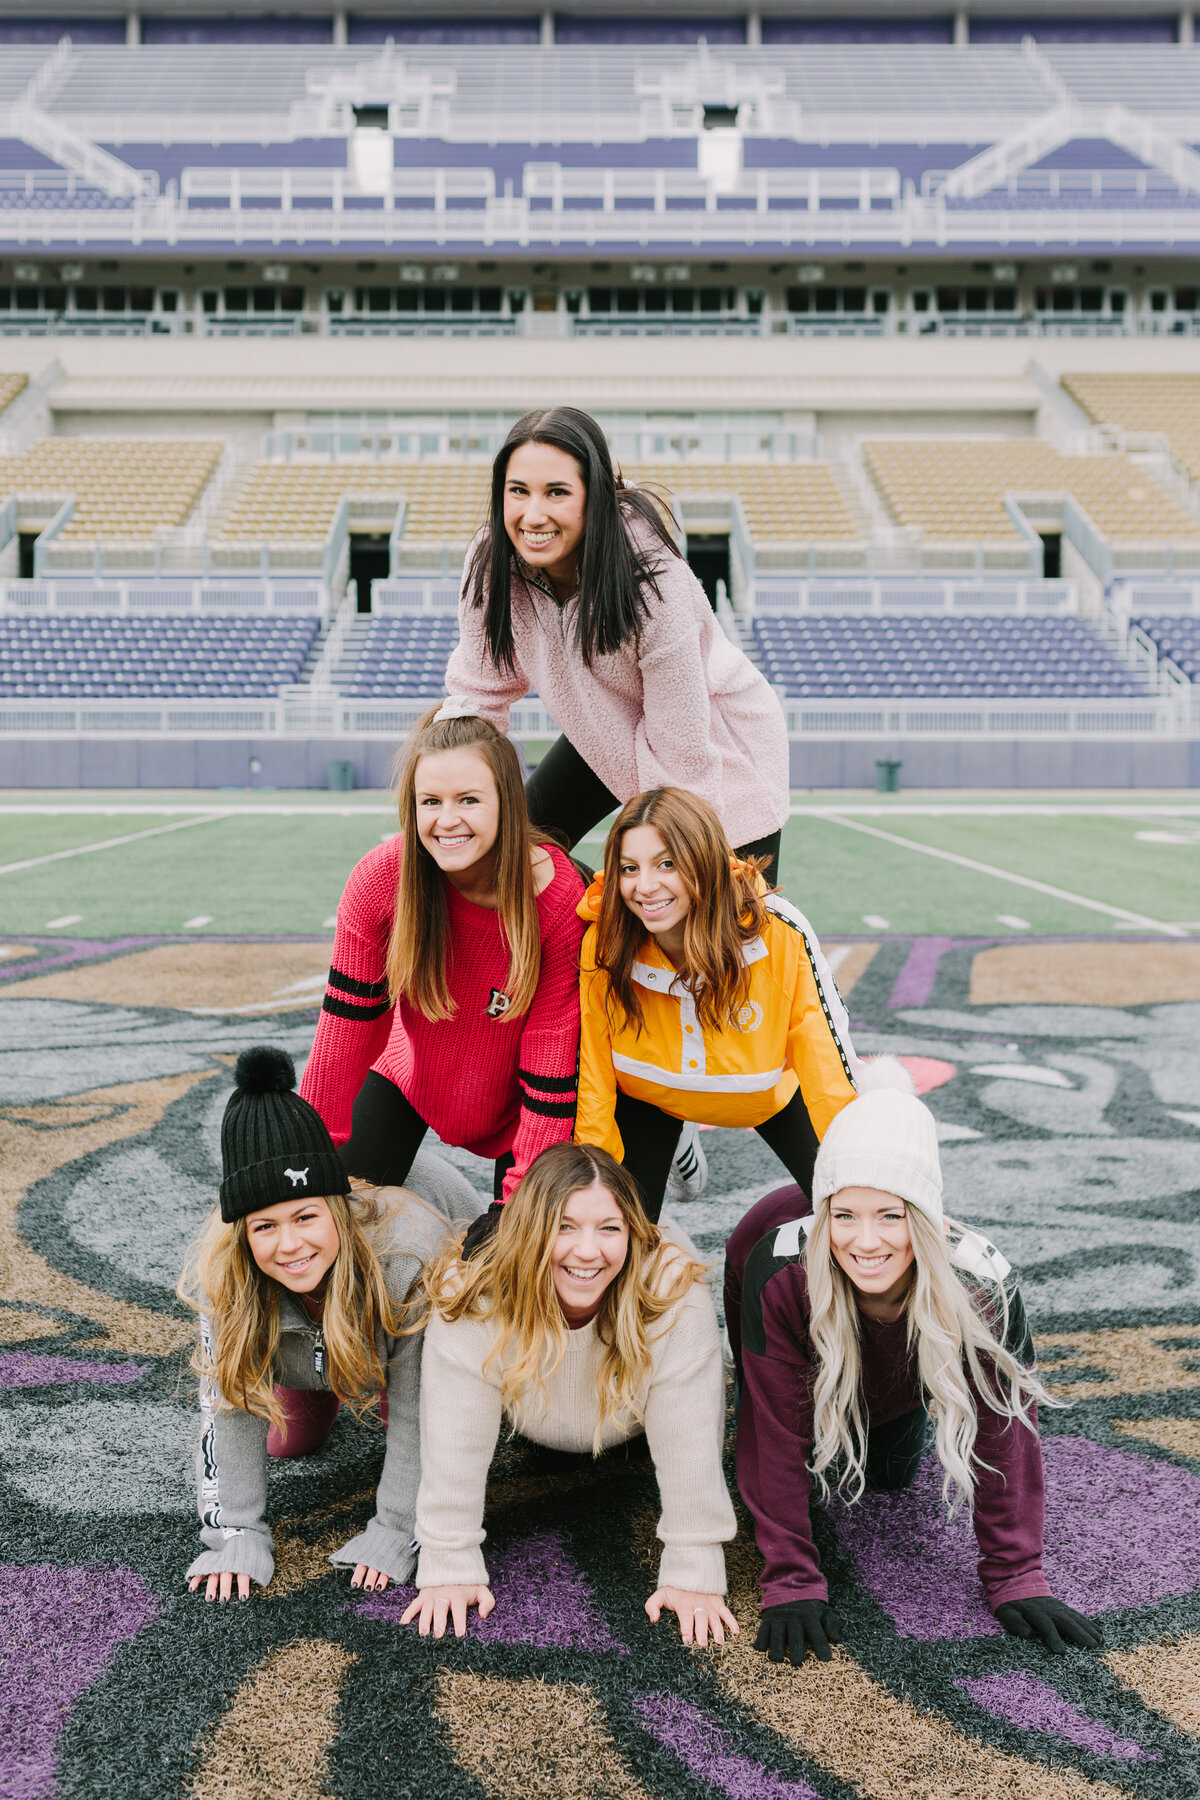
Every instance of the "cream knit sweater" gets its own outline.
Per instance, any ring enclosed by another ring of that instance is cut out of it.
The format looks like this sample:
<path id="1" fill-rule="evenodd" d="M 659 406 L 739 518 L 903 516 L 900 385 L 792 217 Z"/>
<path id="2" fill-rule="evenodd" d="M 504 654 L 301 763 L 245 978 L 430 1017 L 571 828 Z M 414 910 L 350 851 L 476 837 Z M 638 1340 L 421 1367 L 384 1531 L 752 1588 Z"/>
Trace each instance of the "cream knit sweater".
<path id="1" fill-rule="evenodd" d="M 657 1532 L 662 1544 L 658 1585 L 708 1593 L 726 1592 L 723 1543 L 735 1537 L 736 1523 L 721 1464 L 725 1408 L 724 1381 L 716 1316 L 708 1286 L 697 1283 L 667 1316 L 652 1349 L 652 1372 L 643 1396 L 645 1431 L 663 1503 Z M 421 1477 L 416 1509 L 417 1587 L 489 1581 L 481 1548 L 486 1479 L 503 1420 L 498 1371 L 482 1369 L 493 1341 L 493 1329 L 487 1321 L 461 1320 L 449 1323 L 435 1314 L 425 1332 L 421 1389 Z M 564 1357 L 548 1381 L 546 1409 L 511 1421 L 526 1438 L 562 1452 L 590 1453 L 597 1419 L 596 1375 L 604 1352 L 593 1323 L 568 1334 Z M 638 1426 L 608 1421 L 600 1439 L 605 1449 L 634 1436 Z"/>

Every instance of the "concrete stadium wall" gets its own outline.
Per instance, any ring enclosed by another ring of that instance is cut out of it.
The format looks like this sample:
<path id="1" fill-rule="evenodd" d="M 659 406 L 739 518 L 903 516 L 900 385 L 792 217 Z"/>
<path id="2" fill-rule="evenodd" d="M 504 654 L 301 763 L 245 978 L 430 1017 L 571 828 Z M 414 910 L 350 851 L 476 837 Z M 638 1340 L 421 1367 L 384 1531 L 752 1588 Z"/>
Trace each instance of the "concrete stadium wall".
<path id="1" fill-rule="evenodd" d="M 794 789 L 874 788 L 876 758 L 900 758 L 903 787 L 927 789 L 1190 788 L 1200 786 L 1200 739 L 1105 741 L 903 739 L 793 740 L 791 747 L 791 784 Z M 0 789 L 140 788 L 220 789 L 227 788 L 325 789 L 331 760 L 351 760 L 358 788 L 386 787 L 395 746 L 384 739 L 290 739 L 84 738 L 0 740 Z"/>

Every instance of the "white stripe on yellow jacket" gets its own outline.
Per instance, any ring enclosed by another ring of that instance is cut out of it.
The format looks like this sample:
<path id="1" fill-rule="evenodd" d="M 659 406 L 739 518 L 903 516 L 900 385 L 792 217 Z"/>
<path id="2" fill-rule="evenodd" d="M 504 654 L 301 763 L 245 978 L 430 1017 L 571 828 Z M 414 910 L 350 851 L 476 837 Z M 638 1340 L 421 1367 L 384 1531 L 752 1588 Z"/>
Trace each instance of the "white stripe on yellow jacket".
<path id="1" fill-rule="evenodd" d="M 616 1022 L 607 976 L 594 968 L 594 927 L 585 938 L 581 958 L 582 1037 L 577 1141 L 601 1144 L 620 1156 L 622 1148 L 614 1117 L 617 1090 L 648 1101 L 672 1116 L 722 1126 L 757 1126 L 781 1111 L 799 1087 L 819 1138 L 841 1107 L 854 1097 L 858 1063 L 851 1041 L 848 1016 L 812 926 L 799 911 L 779 895 L 769 895 L 765 933 L 743 946 L 749 991 L 721 1030 L 702 1027 L 692 991 L 648 937 L 632 970 L 646 1019 L 640 1034 L 629 1021 Z"/>

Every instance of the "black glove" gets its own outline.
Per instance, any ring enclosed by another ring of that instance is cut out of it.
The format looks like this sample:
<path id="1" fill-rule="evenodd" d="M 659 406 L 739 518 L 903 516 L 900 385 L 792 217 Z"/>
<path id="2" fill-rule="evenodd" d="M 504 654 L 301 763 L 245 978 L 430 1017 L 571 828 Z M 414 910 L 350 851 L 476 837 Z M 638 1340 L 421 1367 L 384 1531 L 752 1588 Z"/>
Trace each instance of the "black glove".
<path id="1" fill-rule="evenodd" d="M 830 1645 L 841 1642 L 840 1620 L 824 1600 L 800 1600 L 762 1608 L 760 1625 L 754 1646 L 756 1651 L 766 1651 L 771 1662 L 779 1663 L 789 1658 L 796 1667 L 802 1665 L 810 1648 L 820 1661 L 829 1662 L 832 1656 Z"/>
<path id="2" fill-rule="evenodd" d="M 1078 1612 L 1062 1601 L 1052 1597 L 1031 1597 L 1001 1604 L 995 1610 L 995 1616 L 1006 1632 L 1024 1640 L 1038 1638 L 1053 1653 L 1063 1653 L 1071 1646 L 1096 1650 L 1104 1640 L 1102 1630 L 1094 1620 Z"/>
<path id="3" fill-rule="evenodd" d="M 465 1235 L 461 1253 L 462 1260 L 469 1260 L 488 1240 L 496 1230 L 504 1206 L 498 1202 L 492 1202 L 487 1211 L 472 1222 Z"/>

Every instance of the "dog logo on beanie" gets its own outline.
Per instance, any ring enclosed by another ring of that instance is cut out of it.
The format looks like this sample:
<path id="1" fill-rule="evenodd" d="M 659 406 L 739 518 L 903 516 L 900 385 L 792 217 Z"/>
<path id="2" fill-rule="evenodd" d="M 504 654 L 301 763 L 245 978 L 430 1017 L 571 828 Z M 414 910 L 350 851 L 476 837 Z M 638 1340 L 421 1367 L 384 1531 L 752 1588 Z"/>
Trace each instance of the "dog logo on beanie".
<path id="1" fill-rule="evenodd" d="M 301 1169 L 294 1169 L 287 1166 L 282 1173 L 290 1179 L 294 1190 L 298 1186 L 307 1187 L 308 1167 Z"/>
<path id="2" fill-rule="evenodd" d="M 485 1010 L 486 1015 L 493 1018 L 503 1017 L 511 1007 L 511 997 L 501 991 L 493 988 L 490 992 L 489 1000 Z"/>

